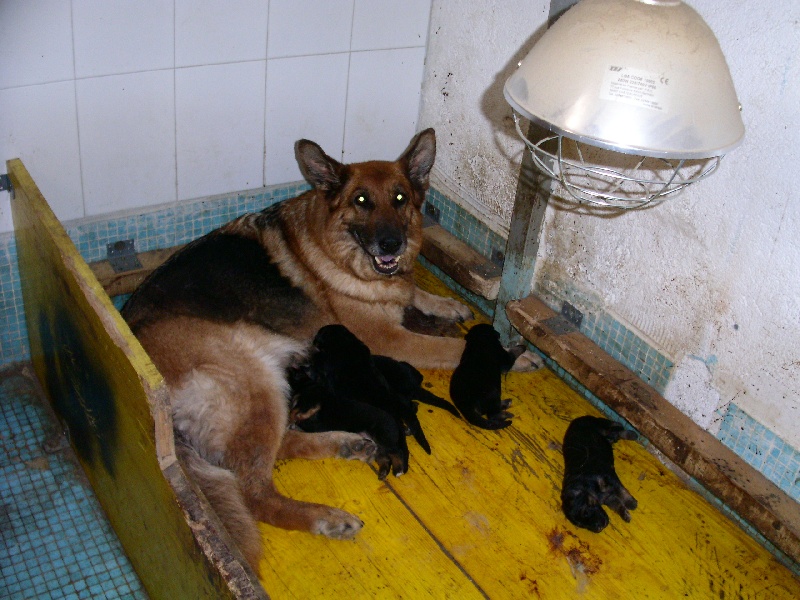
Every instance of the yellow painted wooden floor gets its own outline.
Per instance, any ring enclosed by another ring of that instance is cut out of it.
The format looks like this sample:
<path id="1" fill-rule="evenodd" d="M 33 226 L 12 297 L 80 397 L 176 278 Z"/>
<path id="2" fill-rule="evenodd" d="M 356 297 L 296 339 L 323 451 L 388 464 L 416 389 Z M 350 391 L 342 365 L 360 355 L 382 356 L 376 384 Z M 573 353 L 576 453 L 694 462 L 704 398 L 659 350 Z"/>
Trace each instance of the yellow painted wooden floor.
<path id="1" fill-rule="evenodd" d="M 428 457 L 410 437 L 411 460 L 408 474 L 380 482 L 372 469 L 363 463 L 342 461 L 290 461 L 279 464 L 275 477 L 278 488 L 291 497 L 330 504 L 355 513 L 367 523 L 355 541 L 342 542 L 261 525 L 268 552 L 259 576 L 272 598 L 584 598 L 636 599 L 645 598 L 764 598 L 800 598 L 800 581 L 760 546 L 670 472 L 637 442 L 621 441 L 614 446 L 618 476 L 640 503 L 628 525 L 608 509 L 611 523 L 600 535 L 572 526 L 561 513 L 559 497 L 563 466 L 560 444 L 570 420 L 584 414 L 600 414 L 548 369 L 531 373 L 507 375 L 503 395 L 512 399 L 513 426 L 496 432 L 477 429 L 443 411 L 422 405 L 418 414 L 434 452 Z M 446 398 L 450 372 L 428 371 L 424 375 L 433 392 Z"/>

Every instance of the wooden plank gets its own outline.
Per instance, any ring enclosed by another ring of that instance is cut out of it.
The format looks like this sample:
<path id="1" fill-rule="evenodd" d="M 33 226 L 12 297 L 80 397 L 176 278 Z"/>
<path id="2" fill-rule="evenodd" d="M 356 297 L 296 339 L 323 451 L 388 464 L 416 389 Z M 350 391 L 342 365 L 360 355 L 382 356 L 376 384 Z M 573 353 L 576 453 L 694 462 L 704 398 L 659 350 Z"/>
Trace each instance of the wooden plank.
<path id="1" fill-rule="evenodd" d="M 238 560 L 238 553 L 229 550 L 217 522 L 202 499 L 196 496 L 175 460 L 167 393 L 162 379 L 79 254 L 21 162 L 15 159 L 6 163 L 13 188 L 12 207 L 23 297 L 33 366 L 55 410 L 68 427 L 72 443 L 97 496 L 151 598 L 265 598 L 264 592 L 254 577 Z"/>
<path id="2" fill-rule="evenodd" d="M 510 321 L 524 337 L 557 363 L 606 404 L 627 420 L 670 460 L 700 483 L 749 523 L 767 539 L 796 562 L 800 562 L 800 505 L 713 436 L 705 431 L 634 374 L 573 328 L 572 333 L 560 334 L 549 325 L 557 314 L 535 297 L 531 296 L 511 302 L 506 306 Z"/>
<path id="3" fill-rule="evenodd" d="M 423 228 L 423 240 L 421 252 L 423 256 L 445 272 L 457 282 L 469 290 L 489 300 L 496 300 L 500 284 L 500 268 L 438 225 L 430 225 Z"/>
<path id="4" fill-rule="evenodd" d="M 112 297 L 132 293 L 144 280 L 150 272 L 159 266 L 184 246 L 180 245 L 168 248 L 136 253 L 142 268 L 119 273 L 115 272 L 108 260 L 93 262 L 88 265 L 108 295 Z"/>
<path id="5" fill-rule="evenodd" d="M 426 530 L 387 484 L 379 481 L 375 472 L 363 463 L 327 460 L 323 461 L 288 461 L 279 464 L 275 474 L 276 485 L 284 493 L 294 498 L 337 506 L 359 516 L 366 524 L 354 540 L 343 542 L 305 533 L 278 530 L 262 524 L 262 531 L 267 553 L 261 569 L 262 582 L 270 595 L 276 598 L 418 598 L 423 597 L 482 598 L 482 594 L 454 561 L 443 552 L 437 540 Z M 415 465 L 425 454 L 412 447 L 412 461 Z"/>
<path id="6" fill-rule="evenodd" d="M 548 369 L 532 373 L 511 373 L 504 381 L 504 396 L 513 399 L 514 425 L 498 432 L 477 429 L 443 411 L 421 407 L 418 414 L 432 446 L 432 455 L 428 456 L 411 440 L 410 472 L 382 483 L 364 464 L 340 461 L 292 461 L 281 463 L 274 479 L 281 490 L 292 497 L 326 502 L 353 512 L 365 520 L 365 527 L 353 542 L 344 542 L 261 526 L 269 554 L 261 568 L 264 584 L 274 597 L 489 598 L 540 598 L 544 599 L 601 598 L 797 598 L 800 582 L 772 556 L 666 468 L 640 444 L 622 441 L 615 446 L 617 472 L 640 504 L 629 524 L 610 512 L 611 525 L 599 535 L 573 527 L 561 514 L 559 498 L 563 468 L 560 444 L 570 419 L 597 412 Z M 433 392 L 446 397 L 450 372 L 430 371 L 424 375 Z"/>

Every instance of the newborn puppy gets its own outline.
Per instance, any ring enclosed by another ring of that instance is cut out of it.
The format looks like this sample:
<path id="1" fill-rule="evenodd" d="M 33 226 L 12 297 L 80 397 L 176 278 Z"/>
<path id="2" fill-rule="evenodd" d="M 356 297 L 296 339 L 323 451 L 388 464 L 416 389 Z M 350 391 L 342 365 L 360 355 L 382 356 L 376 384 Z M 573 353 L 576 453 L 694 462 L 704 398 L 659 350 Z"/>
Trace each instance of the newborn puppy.
<path id="1" fill-rule="evenodd" d="M 317 372 L 323 373 L 328 388 L 338 395 L 344 395 L 386 411 L 407 427 L 423 449 L 430 455 L 430 446 L 424 434 L 416 414 L 416 406 L 395 391 L 377 366 L 368 347 L 343 325 L 335 324 L 320 328 L 313 343 L 319 351 L 315 362 L 324 357 L 316 367 Z"/>
<path id="2" fill-rule="evenodd" d="M 289 421 L 290 426 L 311 433 L 327 431 L 347 431 L 353 433 L 365 433 L 371 437 L 378 447 L 375 457 L 378 467 L 378 477 L 383 480 L 391 470 L 397 477 L 407 471 L 409 454 L 402 425 L 398 420 L 385 411 L 366 403 L 332 392 L 323 384 L 315 380 L 302 368 L 289 369 L 289 380 L 293 395 Z"/>
<path id="3" fill-rule="evenodd" d="M 465 337 L 466 345 L 459 364 L 453 373 L 450 383 L 450 396 L 456 406 L 467 421 L 479 427 L 487 429 L 499 429 L 509 426 L 513 415 L 505 410 L 510 404 L 510 400 L 501 400 L 501 383 L 502 375 L 511 369 L 515 361 L 524 351 L 525 347 L 521 345 L 507 350 L 500 344 L 499 333 L 489 324 L 478 324 L 471 328 Z"/>
<path id="4" fill-rule="evenodd" d="M 565 434 L 562 451 L 564 456 L 565 468 L 561 497 L 563 511 L 570 522 L 577 526 L 599 533 L 608 525 L 609 519 L 601 505 L 607 505 L 629 523 L 631 518 L 629 511 L 637 508 L 637 502 L 620 481 L 615 471 L 612 444 L 620 439 L 637 440 L 637 435 L 611 420 L 584 415 L 572 421 Z"/>
<path id="5" fill-rule="evenodd" d="M 460 414 L 455 406 L 422 387 L 423 377 L 421 373 L 409 363 L 395 360 L 386 356 L 374 355 L 373 361 L 379 372 L 383 375 L 392 391 L 397 395 L 403 404 L 413 407 L 414 400 L 446 410 L 460 419 Z"/>
<path id="6" fill-rule="evenodd" d="M 417 417 L 417 408 L 410 398 L 420 386 L 412 379 L 402 364 L 387 358 L 378 359 L 384 370 L 379 369 L 368 347 L 345 327 L 337 324 L 323 327 L 318 331 L 313 343 L 315 350 L 311 357 L 307 372 L 311 381 L 323 387 L 326 395 L 306 385 L 306 391 L 302 393 L 293 410 L 297 426 L 306 430 L 312 427 L 319 431 L 333 428 L 356 432 L 365 431 L 374 436 L 375 440 L 384 450 L 394 474 L 398 476 L 407 471 L 409 454 L 405 434 L 407 428 L 424 450 L 430 455 L 431 450 Z M 384 478 L 388 472 L 385 461 L 381 461 L 379 453 L 379 477 Z M 308 414 L 308 419 L 296 419 L 318 404 L 320 408 L 317 414 Z M 388 382 L 382 371 L 388 374 L 393 383 Z M 310 401 L 303 397 L 318 397 L 317 401 Z M 401 377 L 399 371 L 406 371 Z"/>

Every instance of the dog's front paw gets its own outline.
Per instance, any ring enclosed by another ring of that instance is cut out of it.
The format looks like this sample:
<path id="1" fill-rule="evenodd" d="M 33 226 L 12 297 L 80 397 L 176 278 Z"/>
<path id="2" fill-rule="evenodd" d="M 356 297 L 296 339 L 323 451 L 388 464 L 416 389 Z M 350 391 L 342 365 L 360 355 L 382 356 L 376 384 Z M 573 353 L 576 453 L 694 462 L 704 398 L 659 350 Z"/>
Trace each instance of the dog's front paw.
<path id="1" fill-rule="evenodd" d="M 512 371 L 519 372 L 527 372 L 536 371 L 544 365 L 543 359 L 537 354 L 531 351 L 527 350 L 516 359 L 512 368 Z"/>
<path id="2" fill-rule="evenodd" d="M 433 294 L 417 289 L 415 296 L 413 305 L 425 315 L 438 317 L 453 321 L 463 322 L 471 319 L 473 315 L 471 308 L 458 300 Z"/>
<path id="3" fill-rule="evenodd" d="M 471 308 L 465 304 L 457 300 L 451 299 L 444 299 L 449 301 L 443 307 L 443 314 L 439 315 L 440 316 L 454 321 L 463 322 L 467 321 L 473 318 L 473 312 Z"/>
<path id="4" fill-rule="evenodd" d="M 312 533 L 323 535 L 329 538 L 343 540 L 352 539 L 360 531 L 364 524 L 359 518 L 345 511 L 335 508 L 327 507 L 326 514 L 316 521 L 312 530 Z"/>
<path id="5" fill-rule="evenodd" d="M 377 446 L 371 438 L 362 434 L 353 434 L 347 433 L 345 436 L 339 449 L 338 456 L 345 459 L 352 460 L 358 460 L 369 463 L 374 459 L 377 451 Z"/>

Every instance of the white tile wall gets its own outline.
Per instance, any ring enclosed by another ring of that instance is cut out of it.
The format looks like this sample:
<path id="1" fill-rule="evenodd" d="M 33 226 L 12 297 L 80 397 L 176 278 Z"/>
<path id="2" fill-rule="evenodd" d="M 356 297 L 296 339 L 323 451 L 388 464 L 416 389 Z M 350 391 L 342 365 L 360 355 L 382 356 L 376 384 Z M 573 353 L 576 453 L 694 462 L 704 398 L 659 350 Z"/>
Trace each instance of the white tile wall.
<path id="1" fill-rule="evenodd" d="M 73 20 L 76 76 L 80 78 L 104 75 L 173 68 L 174 64 L 174 2 L 170 0 L 150 0 L 143 2 L 132 0 L 80 0 L 73 3 Z"/>
<path id="2" fill-rule="evenodd" d="M 176 200 L 175 172 L 175 142 L 174 79 L 172 71 L 162 70 L 77 80 L 77 96 L 80 146 L 82 162 L 85 208 L 87 216 L 163 203 Z"/>
<path id="3" fill-rule="evenodd" d="M 268 5 L 262 0 L 175 0 L 175 67 L 192 66 L 266 59 L 266 50 Z"/>
<path id="4" fill-rule="evenodd" d="M 274 58 L 343 52 L 349 51 L 353 16 L 353 0 L 270 0 L 269 23 L 268 58 Z"/>
<path id="5" fill-rule="evenodd" d="M 0 5 L 0 22 L 2 29 L 0 36 L 0 89 L 10 87 L 68 80 L 74 77 L 72 46 L 70 3 L 63 0 L 42 0 L 34 2 L 27 0 L 1 0 Z"/>
<path id="6" fill-rule="evenodd" d="M 263 186 L 264 126 L 263 102 L 252 100 L 263 98 L 265 86 L 265 60 L 177 69 L 175 77 L 178 187 L 178 199 L 188 199 Z"/>
<path id="7" fill-rule="evenodd" d="M 349 60 L 349 53 L 339 53 L 268 60 L 267 81 L 267 99 L 265 175 L 267 185 L 299 180 L 302 176 L 295 160 L 294 145 L 297 140 L 303 138 L 309 139 L 320 145 L 328 155 L 338 160 L 342 160 L 342 155 Z M 298 73 L 314 74 L 313 77 L 297 77 Z"/>
<path id="8" fill-rule="evenodd" d="M 294 141 L 304 137 L 318 142 L 333 158 L 348 160 L 397 157 L 416 129 L 431 0 L 147 0 L 0 0 L 0 161 L 20 155 L 61 219 L 67 220 L 183 199 L 300 180 L 294 157 Z M 7 192 L 0 193 L 0 232 L 11 230 Z"/>
<path id="9" fill-rule="evenodd" d="M 345 162 L 357 162 L 372 159 L 382 159 L 393 160 L 401 154 L 416 131 L 417 120 L 425 53 L 425 48 L 407 48 L 403 49 L 351 53 L 351 58 L 345 131 L 344 158 Z"/>
<path id="10" fill-rule="evenodd" d="M 63 221 L 84 217 L 75 98 L 75 81 L 70 81 L 41 85 L 17 87 L 0 90 L 0 125 L 2 132 L 0 139 L 0 156 L 3 160 L 2 168 L 5 173 L 5 159 L 20 158 L 51 205 L 57 217 Z M 9 204 L 0 200 L 0 232 L 12 229 Z"/>
<path id="11" fill-rule="evenodd" d="M 430 0 L 405 0 L 401 2 L 395 1 L 356 0 L 355 4 L 351 50 L 369 50 L 426 46 L 431 4 Z"/>

